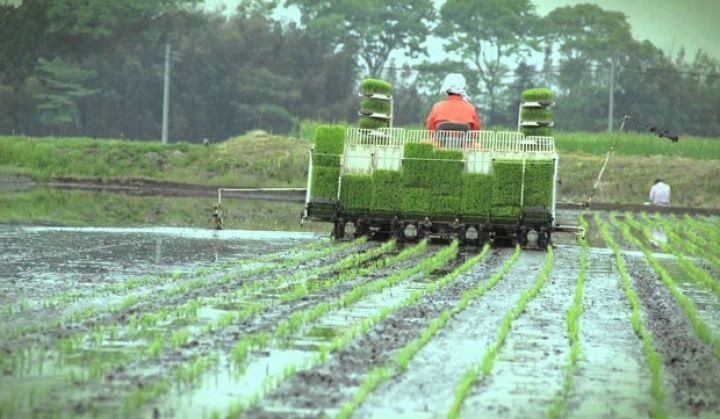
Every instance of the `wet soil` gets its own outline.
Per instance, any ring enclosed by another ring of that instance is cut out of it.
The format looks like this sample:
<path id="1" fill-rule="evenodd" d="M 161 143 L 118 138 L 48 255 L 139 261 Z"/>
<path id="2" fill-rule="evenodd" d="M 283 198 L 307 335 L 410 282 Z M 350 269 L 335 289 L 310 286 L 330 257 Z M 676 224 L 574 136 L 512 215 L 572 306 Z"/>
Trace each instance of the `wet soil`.
<path id="1" fill-rule="evenodd" d="M 712 347 L 699 339 L 686 315 L 667 289 L 657 277 L 645 259 L 625 256 L 625 259 L 634 281 L 634 287 L 639 297 L 644 313 L 643 320 L 652 333 L 654 342 L 662 359 L 666 380 L 671 386 L 671 391 L 666 391 L 670 416 L 681 416 L 690 413 L 694 416 L 709 417 L 720 417 L 720 363 L 714 356 Z"/>
<path id="2" fill-rule="evenodd" d="M 482 284 L 512 254 L 512 249 L 494 248 L 486 258 L 449 285 L 407 307 L 400 308 L 321 362 L 314 362 L 319 347 L 383 309 L 399 304 L 409 293 L 422 288 L 442 275 L 416 276 L 345 307 L 334 309 L 280 341 L 272 340 L 250 352 L 242 368 L 232 360 L 235 343 L 252 332 L 272 332 L 280 322 L 305 309 L 336 300 L 337 296 L 411 266 L 442 247 L 434 245 L 426 252 L 363 277 L 355 277 L 288 302 L 278 302 L 278 293 L 292 284 L 266 288 L 252 296 L 219 301 L 215 298 L 249 281 L 262 280 L 277 273 L 289 275 L 330 264 L 347 255 L 380 245 L 373 242 L 264 274 L 221 282 L 217 278 L 237 271 L 238 267 L 223 267 L 211 274 L 207 285 L 168 297 L 159 294 L 167 285 L 160 284 L 117 294 L 119 299 L 135 294 L 159 295 L 116 313 L 99 312 L 83 320 L 55 327 L 57 315 L 111 300 L 92 295 L 94 290 L 126 281 L 128 276 L 178 272 L 177 284 L 191 281 L 191 273 L 199 267 L 276 252 L 319 238 L 311 234 L 282 240 L 271 235 L 235 236 L 195 230 L 166 231 L 49 229 L 1 227 L 0 238 L 5 263 L 0 263 L 0 300 L 5 307 L 27 298 L 29 306 L 19 312 L 0 312 L 0 330 L 20 324 L 42 325 L 34 334 L 1 343 L 19 364 L 8 370 L 8 352 L 0 351 L 0 413 L 11 416 L 123 416 L 128 399 L 141 405 L 129 416 L 182 417 L 225 416 L 234 402 L 245 401 L 259 390 L 270 390 L 244 416 L 249 417 L 305 417 L 332 416 L 349 401 L 372 368 L 395 356 L 399 347 L 416 338 L 429 321 L 456 304 L 464 291 Z M 544 417 L 554 396 L 561 387 L 568 355 L 566 311 L 571 304 L 579 267 L 580 250 L 569 237 L 557 241 L 553 270 L 540 293 L 515 320 L 491 374 L 474 383 L 461 411 L 463 417 Z M 413 358 L 407 371 L 391 378 L 368 396 L 353 417 L 445 417 L 457 385 L 466 369 L 477 364 L 495 338 L 503 316 L 533 284 L 547 255 L 542 251 L 525 249 L 502 280 L 450 320 Z M 582 353 L 564 411 L 563 417 L 647 417 L 653 402 L 650 392 L 650 375 L 641 345 L 630 324 L 630 307 L 621 285 L 612 252 L 595 246 L 590 251 L 580 330 Z M 718 417 L 719 413 L 720 364 L 709 346 L 699 340 L 685 316 L 637 250 L 623 251 L 641 304 L 643 319 L 663 360 L 666 404 L 671 417 Z M 151 328 L 147 335 L 131 336 L 128 317 L 175 307 L 189 301 L 198 301 L 197 319 L 172 318 Z M 679 283 L 717 336 L 718 300 L 690 284 Z M 52 344 L 70 332 L 86 333 L 70 361 L 60 362 Z M 180 329 L 189 331 L 188 341 L 175 347 L 166 341 L 157 355 L 140 352 L 156 336 L 169 336 Z M 255 301 L 266 305 L 260 312 L 210 331 L 206 327 L 226 315 L 236 313 Z M 197 357 L 214 363 L 190 382 L 175 378 L 177 369 Z M 68 290 L 81 290 L 84 296 L 75 303 L 46 309 L 36 303 Z M 128 396 L 170 380 L 172 388 L 140 402 Z M 301 370 L 275 386 L 265 387 L 266 379 L 281 376 L 288 366 Z M 93 344 L 93 331 L 105 326 L 105 342 Z M 100 359 L 113 368 L 93 370 L 93 363 Z M 108 340 L 108 328 L 119 327 L 119 338 Z M 664 265 L 674 263 L 669 256 L 657 254 Z"/>

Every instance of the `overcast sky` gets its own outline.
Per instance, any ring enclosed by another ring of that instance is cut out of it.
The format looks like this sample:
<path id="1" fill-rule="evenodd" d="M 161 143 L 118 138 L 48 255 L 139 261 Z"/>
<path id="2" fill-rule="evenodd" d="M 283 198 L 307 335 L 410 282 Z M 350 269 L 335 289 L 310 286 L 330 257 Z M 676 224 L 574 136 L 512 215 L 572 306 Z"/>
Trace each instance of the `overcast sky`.
<path id="1" fill-rule="evenodd" d="M 557 7 L 585 3 L 594 3 L 605 9 L 624 12 L 627 16 L 635 38 L 639 40 L 647 39 L 665 51 L 677 51 L 680 46 L 685 46 L 690 59 L 699 48 L 720 59 L 720 0 L 587 0 L 583 1 L 571 0 L 530 0 L 535 4 L 540 15 L 545 15 Z M 240 0 L 204 0 L 208 8 L 223 6 L 232 11 Z M 434 0 L 436 4 L 442 4 L 445 0 Z"/>

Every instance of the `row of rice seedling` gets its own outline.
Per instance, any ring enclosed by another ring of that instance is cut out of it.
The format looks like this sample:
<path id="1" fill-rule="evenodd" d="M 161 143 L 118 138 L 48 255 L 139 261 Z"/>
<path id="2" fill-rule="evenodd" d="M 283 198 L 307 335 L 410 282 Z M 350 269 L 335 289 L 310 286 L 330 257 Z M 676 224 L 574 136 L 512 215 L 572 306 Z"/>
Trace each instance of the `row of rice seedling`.
<path id="1" fill-rule="evenodd" d="M 182 275 L 176 271 L 171 273 L 163 273 L 156 275 L 146 275 L 140 278 L 130 277 L 105 286 L 99 289 L 92 289 L 89 293 L 75 290 L 62 292 L 57 296 L 40 300 L 35 303 L 25 299 L 15 304 L 8 304 L 0 312 L 8 316 L 19 313 L 30 311 L 31 308 L 44 309 L 61 307 L 81 300 L 125 293 L 141 288 L 156 284 L 162 284 L 180 280 Z M 200 267 L 185 275 L 190 278 L 194 278 L 207 275 L 216 271 L 238 266 L 247 266 L 265 262 L 265 263 L 280 259 L 284 257 L 290 259 L 285 263 L 293 264 L 302 260 L 303 254 L 295 255 L 292 254 L 313 249 L 331 244 L 328 239 L 314 240 L 313 241 L 278 252 L 247 259 L 241 259 L 218 263 L 210 267 Z"/>
<path id="2" fill-rule="evenodd" d="M 548 417 L 554 419 L 562 417 L 565 406 L 565 402 L 573 384 L 573 380 L 578 361 L 582 352 L 581 342 L 579 338 L 580 326 L 580 317 L 583 312 L 583 294 L 588 262 L 588 240 L 584 237 L 580 239 L 581 246 L 580 267 L 574 297 L 573 304 L 567 312 L 566 316 L 568 335 L 568 342 L 570 349 L 568 360 L 565 370 L 565 374 L 562 387 L 557 393 L 549 410 Z M 578 217 L 579 222 L 585 231 L 589 231 L 589 225 L 583 212 Z"/>
<path id="3" fill-rule="evenodd" d="M 347 307 L 365 296 L 379 292 L 390 286 L 394 285 L 430 268 L 442 261 L 446 264 L 456 251 L 456 247 L 451 246 L 437 253 L 431 257 L 423 259 L 420 263 L 394 273 L 388 277 L 353 287 L 351 290 L 337 297 L 334 301 L 318 303 L 312 307 L 294 313 L 288 318 L 278 323 L 275 327 L 275 335 L 282 341 L 286 339 L 303 325 L 315 320 L 324 314 L 332 310 Z M 248 350 L 257 344 L 258 340 L 265 332 L 246 336 L 237 343 L 234 352 L 235 363 L 241 364 L 245 362 Z M 398 257 L 406 258 L 424 251 L 427 247 L 427 241 L 423 240 L 415 246 L 405 249 Z M 268 342 L 261 338 L 263 344 Z"/>
<path id="4" fill-rule="evenodd" d="M 666 413 L 664 405 L 665 395 L 662 382 L 662 360 L 659 355 L 653 344 L 651 332 L 644 327 L 641 317 L 641 313 L 637 295 L 633 289 L 630 277 L 623 259 L 620 248 L 612 237 L 609 231 L 609 226 L 595 212 L 594 216 L 595 224 L 599 227 L 601 235 L 613 252 L 615 257 L 616 262 L 622 283 L 622 288 L 630 303 L 632 312 L 631 317 L 631 323 L 636 333 L 642 340 L 645 354 L 651 374 L 651 390 L 655 403 L 651 413 L 653 417 L 660 418 L 666 417 Z"/>
<path id="5" fill-rule="evenodd" d="M 690 228 L 685 225 L 663 219 L 660 214 L 655 213 L 655 220 L 650 220 L 648 216 L 643 219 L 659 228 L 662 228 L 670 241 L 681 244 L 684 249 L 696 257 L 707 261 L 718 273 L 720 270 L 720 247 L 717 243 L 709 242 L 699 236 Z"/>
<path id="6" fill-rule="evenodd" d="M 237 366 L 241 366 L 252 349 L 258 350 L 267 346 L 274 340 L 280 341 L 290 333 L 297 330 L 303 323 L 312 321 L 332 309 L 337 309 L 352 304 L 360 298 L 383 289 L 420 272 L 426 272 L 446 265 L 455 255 L 457 251 L 457 244 L 442 250 L 419 264 L 404 270 L 399 271 L 388 277 L 359 287 L 361 292 L 356 291 L 358 287 L 340 297 L 333 303 L 322 303 L 295 313 L 291 318 L 278 323 L 272 332 L 264 331 L 249 334 L 243 337 L 235 346 L 233 353 L 234 360 Z M 387 259 L 397 262 L 406 259 L 427 249 L 427 241 L 422 241 L 415 246 L 405 249 L 397 255 Z M 154 386 L 162 392 L 157 393 L 151 392 L 154 398 L 169 390 L 170 386 L 161 382 Z M 379 262 L 375 269 L 380 266 L 385 266 L 389 263 Z M 366 268 L 370 272 L 370 267 Z"/>
<path id="7" fill-rule="evenodd" d="M 684 242 L 675 235 L 677 246 L 676 246 L 658 239 L 657 244 L 664 252 L 669 253 L 675 256 L 678 263 L 690 276 L 711 290 L 720 297 L 720 282 L 714 278 L 705 270 L 695 264 L 692 260 L 688 259 L 684 253 L 676 247 L 680 245 L 686 249 L 693 246 Z M 638 222 L 631 217 L 626 217 L 625 222 L 643 234 L 649 240 L 653 238 L 652 231 L 645 225 Z M 646 224 L 655 224 L 649 218 L 646 213 L 642 213 L 641 217 Z M 665 231 L 669 238 L 674 235 L 671 232 Z"/>
<path id="8" fill-rule="evenodd" d="M 302 262 L 306 263 L 326 256 L 332 253 L 341 251 L 365 243 L 368 238 L 362 237 L 353 241 L 330 246 L 317 250 L 299 254 L 273 264 L 265 264 L 255 267 L 235 272 L 231 272 L 217 278 L 209 278 L 204 271 L 196 277 L 192 277 L 187 281 L 179 282 L 175 285 L 164 289 L 159 293 L 160 298 L 168 298 L 185 294 L 193 290 L 198 290 L 213 285 L 222 285 L 268 272 L 294 266 Z M 154 300 L 158 298 L 158 292 L 148 292 L 141 295 L 130 295 L 126 297 L 119 303 L 103 305 L 100 309 L 96 306 L 90 306 L 82 310 L 57 317 L 56 321 L 46 324 L 39 324 L 32 326 L 20 327 L 4 330 L 3 338 L 10 340 L 51 329 L 56 329 L 67 324 L 77 323 L 98 315 L 122 312 Z M 254 285 L 259 285 L 259 282 L 253 282 Z"/>
<path id="9" fill-rule="evenodd" d="M 237 294 L 237 290 L 228 293 L 224 293 L 211 298 L 201 298 L 193 299 L 177 306 L 171 307 L 163 307 L 152 312 L 144 312 L 140 314 L 130 316 L 123 338 L 133 340 L 139 336 L 148 338 L 146 331 L 149 331 L 158 324 L 169 319 L 181 319 L 187 321 L 195 321 L 198 309 L 203 306 L 211 306 L 227 301 L 228 295 Z M 378 256 L 394 248 L 396 242 L 392 241 L 365 252 L 352 254 L 334 264 L 309 270 L 308 275 L 312 277 L 318 273 L 323 273 L 334 269 L 338 271 L 351 268 L 365 261 Z M 230 312 L 207 325 L 201 332 L 206 333 L 226 327 L 235 322 L 243 320 L 265 309 L 267 304 L 255 301 L 246 304 L 244 308 L 237 312 Z M 154 340 L 149 345 L 140 345 L 135 349 L 141 353 L 148 351 L 157 355 L 162 347 L 157 340 L 162 336 L 155 336 Z M 67 347 L 66 341 L 83 341 L 88 340 L 79 333 L 80 337 L 73 335 L 58 344 Z M 280 301 L 287 302 L 295 299 L 281 296 Z M 255 286 L 262 281 L 253 281 L 251 287 Z M 293 295 L 297 298 L 294 291 L 288 291 L 287 294 Z M 263 286 L 269 286 L 265 282 Z M 175 333 L 182 333 L 182 330 Z"/>
<path id="10" fill-rule="evenodd" d="M 147 312 L 130 316 L 122 338 L 131 340 L 144 339 L 139 345 L 129 346 L 133 349 L 117 355 L 113 351 L 110 356 L 101 350 L 104 342 L 116 341 L 119 337 L 119 326 L 115 324 L 107 328 L 101 325 L 93 326 L 89 332 L 79 332 L 56 342 L 56 351 L 59 356 L 52 355 L 47 359 L 61 367 L 69 359 L 81 357 L 89 367 L 81 376 L 71 371 L 73 382 L 98 378 L 101 374 L 130 360 L 144 357 L 153 358 L 158 356 L 167 345 L 168 335 L 154 331 L 154 326 L 162 320 L 172 317 L 188 322 L 196 319 L 198 309 L 203 305 L 203 299 L 195 299 L 176 307 L 164 307 L 154 312 Z M 262 304 L 252 303 L 237 313 L 229 313 L 231 316 L 223 316 L 215 322 L 225 327 L 237 318 L 245 318 L 260 311 L 264 308 Z M 28 364 L 43 365 L 47 356 L 45 351 L 34 354 L 37 358 L 28 358 Z M 16 352 L 11 353 L 9 364 L 11 371 L 17 371 L 17 357 L 25 358 L 25 352 L 20 353 Z M 187 341 L 189 337 L 188 332 L 183 339 L 181 330 L 172 336 L 173 348 L 183 341 Z M 347 259 L 359 260 L 357 254 Z M 371 257 L 376 256 L 377 252 L 369 252 Z M 345 266 L 341 262 L 337 267 L 341 268 Z M 204 332 L 214 329 L 208 326 Z M 109 341 L 105 338 L 109 334 Z"/>
<path id="11" fill-rule="evenodd" d="M 363 320 L 328 343 L 321 346 L 316 357 L 301 365 L 290 366 L 277 376 L 271 376 L 266 379 L 262 390 L 234 404 L 229 411 L 228 417 L 236 417 L 243 411 L 258 402 L 261 397 L 299 371 L 312 367 L 326 361 L 329 354 L 347 346 L 359 335 L 367 333 L 370 328 L 401 308 L 413 304 L 422 296 L 436 291 L 439 287 L 432 287 L 428 286 L 414 291 L 399 304 L 383 308 L 370 317 Z M 431 257 L 425 259 L 418 265 L 395 273 L 385 279 L 368 284 L 368 290 L 377 292 L 419 274 L 427 274 L 433 271 L 444 268 L 458 253 L 458 244 L 455 240 L 451 245 L 444 248 Z M 338 309 L 353 303 L 359 299 L 356 292 L 351 291 L 340 298 L 333 308 Z"/>
<path id="12" fill-rule="evenodd" d="M 522 294 L 516 305 L 507 312 L 503 318 L 496 340 L 486 351 L 480 364 L 467 370 L 464 374 L 460 383 L 456 388 L 452 404 L 448 413 L 448 418 L 456 418 L 472 384 L 476 381 L 478 377 L 488 375 L 491 373 L 497 353 L 503 344 L 511 328 L 512 321 L 523 313 L 528 302 L 535 298 L 539 293 L 547 278 L 552 268 L 554 257 L 554 252 L 552 246 L 548 246 L 546 260 L 533 286 Z"/>
<path id="13" fill-rule="evenodd" d="M 372 369 L 367 375 L 365 379 L 353 396 L 352 400 L 343 406 L 338 416 L 342 418 L 348 418 L 376 388 L 389 379 L 407 370 L 410 362 L 421 348 L 425 346 L 439 330 L 447 324 L 452 317 L 466 309 L 471 301 L 480 297 L 497 284 L 514 263 L 520 254 L 520 248 L 516 247 L 515 251 L 503 264 L 486 282 L 470 290 L 464 292 L 459 302 L 450 310 L 445 310 L 437 317 L 429 321 L 425 329 L 421 331 L 419 336 L 400 349 L 395 357 Z M 486 255 L 490 247 L 486 245 L 480 254 L 468 260 L 461 266 L 430 286 L 428 291 L 432 292 L 447 285 L 473 266 Z"/>
<path id="14" fill-rule="evenodd" d="M 629 224 L 619 222 L 614 213 L 611 213 L 611 222 L 621 230 L 625 238 L 631 242 L 644 253 L 646 259 L 650 265 L 668 289 L 673 297 L 686 314 L 696 333 L 700 340 L 712 346 L 714 350 L 716 358 L 720 360 L 720 338 L 715 337 L 708 325 L 699 318 L 697 314 L 697 310 L 691 299 L 686 296 L 680 291 L 671 275 L 665 269 L 657 260 L 653 255 L 651 250 L 634 235 Z M 626 215 L 630 219 L 633 215 Z"/>
<path id="15" fill-rule="evenodd" d="M 696 231 L 704 237 L 703 241 L 714 250 L 717 250 L 720 246 L 720 227 L 709 222 L 702 222 L 691 217 L 689 215 L 685 214 L 681 222 L 675 215 L 671 215 L 673 222 L 677 222 L 685 225 Z"/>

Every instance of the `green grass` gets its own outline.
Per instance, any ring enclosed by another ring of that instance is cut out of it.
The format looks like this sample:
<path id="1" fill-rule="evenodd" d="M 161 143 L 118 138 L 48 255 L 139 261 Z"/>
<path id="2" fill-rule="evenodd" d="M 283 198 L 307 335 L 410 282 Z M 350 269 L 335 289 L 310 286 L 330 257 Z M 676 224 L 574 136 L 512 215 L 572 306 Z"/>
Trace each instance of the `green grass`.
<path id="1" fill-rule="evenodd" d="M 625 133 L 599 133 L 577 132 L 573 133 L 555 132 L 554 136 L 556 148 L 561 152 L 581 152 L 591 154 L 606 154 L 614 140 L 618 139 L 614 150 L 614 154 L 633 156 L 655 156 L 660 155 L 664 156 L 681 157 L 704 160 L 709 159 L 720 159 L 720 140 L 714 139 L 691 137 L 682 137 L 678 143 L 673 143 L 666 139 L 649 134 L 643 134 L 631 132 Z"/>
<path id="2" fill-rule="evenodd" d="M 208 228 L 213 226 L 211 218 L 213 199 L 208 197 L 182 197 L 132 196 L 103 192 L 95 192 L 53 189 L 49 188 L 35 188 L 28 191 L 13 192 L 0 194 L 0 222 L 12 224 L 34 224 L 80 226 L 86 225 L 99 226 L 174 226 Z M 222 207 L 225 227 L 229 229 L 330 231 L 327 225 L 314 223 L 301 227 L 299 221 L 303 207 L 303 203 L 289 203 L 253 200 L 225 200 Z"/>

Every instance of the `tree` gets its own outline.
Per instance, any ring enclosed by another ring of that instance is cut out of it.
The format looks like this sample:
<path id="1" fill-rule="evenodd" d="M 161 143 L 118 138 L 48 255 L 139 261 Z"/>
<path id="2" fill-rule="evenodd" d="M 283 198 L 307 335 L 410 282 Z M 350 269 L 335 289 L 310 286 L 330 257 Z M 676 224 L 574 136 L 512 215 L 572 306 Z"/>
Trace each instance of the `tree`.
<path id="1" fill-rule="evenodd" d="M 430 31 L 429 27 L 435 16 L 435 10 L 431 0 L 417 0 L 413 2 L 385 1 L 379 0 L 286 0 L 286 4 L 297 6 L 302 14 L 302 21 L 313 33 L 332 40 L 336 45 L 341 46 L 349 53 L 357 53 L 362 61 L 369 76 L 380 77 L 391 53 L 397 50 L 404 50 L 407 57 L 415 57 L 426 51 L 422 45 Z"/>
<path id="2" fill-rule="evenodd" d="M 88 89 L 85 84 L 96 76 L 95 71 L 83 69 L 79 65 L 68 63 L 58 58 L 51 60 L 40 58 L 38 62 L 38 77 L 45 85 L 46 91 L 35 96 L 39 102 L 37 107 L 40 112 L 40 121 L 47 126 L 62 126 L 74 123 L 76 130 L 80 133 L 81 121 L 80 100 L 97 92 L 97 90 Z"/>
<path id="3" fill-rule="evenodd" d="M 442 37 L 448 40 L 447 50 L 458 53 L 477 73 L 483 84 L 488 103 L 488 119 L 492 122 L 498 119 L 497 110 L 498 95 L 503 83 L 503 78 L 508 70 L 507 65 L 501 59 L 528 51 L 531 30 L 537 18 L 533 6 L 529 0 L 446 0 L 440 11 L 441 21 L 436 31 Z"/>

